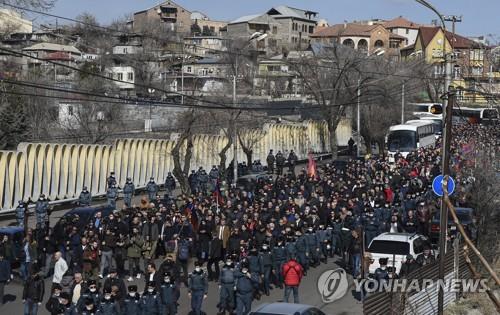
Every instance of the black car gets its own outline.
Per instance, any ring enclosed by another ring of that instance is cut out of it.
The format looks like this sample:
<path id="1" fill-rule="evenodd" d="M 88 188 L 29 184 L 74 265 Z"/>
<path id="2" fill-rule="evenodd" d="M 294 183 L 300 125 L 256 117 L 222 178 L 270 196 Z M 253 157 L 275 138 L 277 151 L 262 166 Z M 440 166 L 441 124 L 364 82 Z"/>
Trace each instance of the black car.
<path id="1" fill-rule="evenodd" d="M 461 224 L 464 228 L 469 238 L 473 241 L 477 239 L 477 230 L 475 217 L 475 213 L 474 209 L 470 208 L 455 208 L 459 220 Z M 432 243 L 437 243 L 439 239 L 440 229 L 440 214 L 438 211 L 433 217 L 431 221 L 431 229 L 430 236 Z M 455 235 L 459 232 L 457 227 L 450 212 L 448 210 L 448 220 L 447 224 L 449 233 L 451 236 Z"/>
<path id="2" fill-rule="evenodd" d="M 65 224 L 68 222 L 77 222 L 76 227 L 77 225 L 78 231 L 83 231 L 85 226 L 89 224 L 97 212 L 102 212 L 102 218 L 105 219 L 109 214 L 113 212 L 113 208 L 105 206 L 100 207 L 83 207 L 75 208 L 71 210 L 64 214 L 56 224 L 55 229 L 57 229 L 60 224 Z"/>

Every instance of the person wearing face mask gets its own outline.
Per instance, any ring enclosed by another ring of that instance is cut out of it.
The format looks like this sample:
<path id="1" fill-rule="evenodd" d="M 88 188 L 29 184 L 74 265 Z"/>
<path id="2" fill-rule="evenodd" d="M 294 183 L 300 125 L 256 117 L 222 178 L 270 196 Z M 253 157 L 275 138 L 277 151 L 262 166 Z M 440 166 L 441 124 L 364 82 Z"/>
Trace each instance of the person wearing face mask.
<path id="1" fill-rule="evenodd" d="M 285 240 L 283 236 L 279 236 L 278 239 L 277 244 L 273 247 L 272 252 L 272 263 L 277 286 L 282 289 L 283 285 L 283 278 L 281 270 L 282 270 L 282 265 L 286 262 L 287 258 L 287 252 L 285 244 Z"/>
<path id="2" fill-rule="evenodd" d="M 109 315 L 118 315 L 119 313 L 117 304 L 111 292 L 112 291 L 106 290 L 103 295 L 103 299 L 100 302 L 98 308 L 98 314 Z"/>
<path id="3" fill-rule="evenodd" d="M 142 314 L 155 315 L 159 315 L 161 308 L 161 302 L 159 297 L 155 288 L 156 284 L 153 282 L 147 284 L 144 292 L 141 298 L 141 306 Z"/>
<path id="4" fill-rule="evenodd" d="M 94 305 L 92 300 L 90 299 L 89 299 L 85 301 L 85 305 L 83 309 L 84 310 L 81 310 L 79 314 L 82 315 L 93 315 L 97 314 L 98 310 L 98 306 Z"/>
<path id="5" fill-rule="evenodd" d="M 389 280 L 389 273 L 387 269 L 388 258 L 381 258 L 380 257 L 379 262 L 380 267 L 375 270 L 374 277 L 375 280 L 378 281 L 379 285 L 379 289 L 383 284 L 388 282 Z"/>
<path id="6" fill-rule="evenodd" d="M 297 260 L 302 266 L 304 270 L 304 274 L 306 274 L 309 267 L 309 245 L 306 236 L 302 234 L 300 230 L 299 229 L 296 233 L 297 238 L 296 242 L 297 256 Z"/>
<path id="7" fill-rule="evenodd" d="M 240 272 L 237 273 L 236 278 L 235 288 L 236 294 L 236 315 L 247 315 L 250 311 L 253 298 L 253 294 L 255 285 L 255 278 L 251 274 L 249 270 L 249 265 L 246 263 L 242 263 L 240 267 L 241 267 Z"/>
<path id="8" fill-rule="evenodd" d="M 316 267 L 319 265 L 319 261 L 320 245 L 318 238 L 312 226 L 309 226 L 306 231 L 305 237 L 307 242 L 308 252 L 308 265 L 311 265 L 312 267 Z"/>
<path id="9" fill-rule="evenodd" d="M 130 208 L 131 207 L 132 197 L 134 195 L 135 191 L 135 186 L 130 177 L 129 176 L 126 180 L 126 182 L 123 189 L 124 198 L 124 202 L 126 206 Z"/>
<path id="10" fill-rule="evenodd" d="M 257 249 L 256 248 L 252 248 L 249 252 L 248 261 L 248 267 L 253 281 L 254 287 L 254 297 L 255 297 L 260 300 L 259 283 L 262 278 L 264 266 L 263 265 L 262 257 L 259 254 Z"/>
<path id="11" fill-rule="evenodd" d="M 177 314 L 177 308 L 179 293 L 175 284 L 172 280 L 170 274 L 165 274 L 163 280 L 162 285 L 161 283 L 159 291 L 161 306 L 161 315 L 173 315 Z"/>
<path id="12" fill-rule="evenodd" d="M 78 203 L 79 206 L 83 207 L 87 207 L 91 205 L 91 203 L 92 197 L 90 192 L 88 191 L 87 186 L 84 186 L 79 196 Z"/>
<path id="13" fill-rule="evenodd" d="M 189 275 L 188 286 L 188 294 L 191 299 L 191 308 L 194 315 L 202 315 L 202 306 L 203 300 L 207 298 L 208 288 L 208 283 L 207 278 L 204 272 L 201 268 L 201 263 L 197 261 L 195 264 L 195 270 Z"/>
<path id="14" fill-rule="evenodd" d="M 123 315 L 131 315 L 140 314 L 141 312 L 141 298 L 138 292 L 137 291 L 137 286 L 135 285 L 131 285 L 129 286 L 128 287 L 128 293 L 125 297 L 123 301 L 122 312 Z"/>
<path id="15" fill-rule="evenodd" d="M 59 298 L 62 291 L 62 287 L 59 284 L 55 284 L 52 289 L 52 294 L 51 296 L 45 305 L 47 311 L 52 315 L 58 315 L 59 305 L 60 307 Z"/>
<path id="16" fill-rule="evenodd" d="M 262 250 L 259 254 L 260 260 L 262 261 L 263 269 L 263 278 L 262 276 L 263 284 L 263 291 L 266 296 L 270 296 L 270 288 L 271 290 L 270 281 L 271 276 L 273 261 L 272 252 L 268 244 L 264 243 L 262 246 Z"/>
<path id="17" fill-rule="evenodd" d="M 79 299 L 76 305 L 77 310 L 83 310 L 85 303 L 85 301 L 89 299 L 92 300 L 93 304 L 97 306 L 101 300 L 101 296 L 98 289 L 96 280 L 91 280 L 89 281 L 88 282 L 88 289 L 86 290 L 81 294 Z"/>
<path id="18" fill-rule="evenodd" d="M 219 278 L 219 283 L 220 297 L 218 305 L 219 314 L 225 314 L 226 310 L 230 315 L 234 308 L 234 298 L 235 276 L 234 265 L 231 258 L 227 258 L 225 263 L 222 268 Z"/>
<path id="19" fill-rule="evenodd" d="M 159 187 L 155 182 L 153 177 L 151 177 L 146 187 L 146 191 L 148 192 L 149 201 L 152 202 L 156 199 L 156 196 L 159 190 Z"/>
<path id="20" fill-rule="evenodd" d="M 77 312 L 76 308 L 71 304 L 71 298 L 69 294 L 70 293 L 62 292 L 59 297 L 59 306 L 56 314 L 71 315 L 76 314 Z"/>
<path id="21" fill-rule="evenodd" d="M 35 205 L 36 223 L 38 228 L 43 229 L 44 229 L 48 220 L 48 212 L 49 202 L 47 198 L 46 198 L 44 194 L 41 194 Z"/>
<path id="22" fill-rule="evenodd" d="M 377 218 L 376 218 L 374 214 L 373 209 L 369 208 L 367 212 L 366 216 L 363 221 L 363 225 L 365 232 L 365 244 L 368 246 L 373 239 L 374 238 L 379 234 L 379 222 Z"/>
<path id="23" fill-rule="evenodd" d="M 219 262 L 222 258 L 222 245 L 223 241 L 219 238 L 217 233 L 213 233 L 212 238 L 209 244 L 208 261 L 207 265 L 208 275 L 208 281 L 215 281 L 219 278 L 220 270 L 219 266 Z"/>

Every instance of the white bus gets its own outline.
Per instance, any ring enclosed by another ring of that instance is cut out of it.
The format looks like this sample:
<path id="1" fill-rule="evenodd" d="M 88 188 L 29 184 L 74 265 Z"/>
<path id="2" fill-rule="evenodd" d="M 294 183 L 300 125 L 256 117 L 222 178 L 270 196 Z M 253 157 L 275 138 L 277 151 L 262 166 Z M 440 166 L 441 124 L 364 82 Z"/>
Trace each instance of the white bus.
<path id="1" fill-rule="evenodd" d="M 419 148 L 432 146 L 436 143 L 434 123 L 430 120 L 412 120 L 403 124 L 391 126 L 386 138 L 386 143 L 390 162 L 395 162 L 394 157 L 396 153 L 400 153 L 404 158 L 411 152 Z"/>
<path id="2" fill-rule="evenodd" d="M 453 115 L 455 122 L 459 123 L 465 123 L 467 122 L 473 124 L 497 124 L 499 119 L 499 113 L 498 109 L 494 108 L 485 108 L 463 107 L 453 107 Z"/>

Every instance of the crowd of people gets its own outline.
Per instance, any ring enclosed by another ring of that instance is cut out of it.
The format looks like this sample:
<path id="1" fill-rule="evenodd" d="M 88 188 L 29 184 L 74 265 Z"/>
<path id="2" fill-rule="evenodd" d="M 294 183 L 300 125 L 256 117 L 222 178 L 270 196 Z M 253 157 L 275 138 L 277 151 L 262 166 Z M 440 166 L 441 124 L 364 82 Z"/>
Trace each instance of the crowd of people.
<path id="1" fill-rule="evenodd" d="M 203 314 L 203 302 L 207 295 L 217 293 L 208 291 L 209 282 L 216 282 L 219 287 L 218 313 L 249 314 L 253 300 L 269 294 L 272 289 L 284 288 L 284 301 L 288 301 L 291 293 L 295 304 L 299 302 L 299 284 L 310 269 L 337 259 L 343 262 L 354 277 L 361 277 L 363 247 L 382 232 L 405 232 L 429 235 L 430 221 L 438 206 L 438 200 L 431 191 L 432 179 L 440 173 L 440 145 L 430 148 L 420 148 L 405 157 L 398 155 L 394 164 L 389 163 L 387 158 L 376 156 L 350 160 L 346 163 L 328 163 L 318 166 L 313 175 L 304 168 L 296 173 L 297 156 L 291 151 L 287 158 L 280 152 L 274 156 L 272 150 L 267 158 L 269 177 L 261 177 L 248 189 L 229 186 L 215 165 L 208 173 L 202 168 L 190 175 L 190 193 L 177 193 L 175 178 L 169 173 L 163 185 L 158 185 L 152 177 L 146 187 L 139 205 L 133 204 L 133 197 L 137 192 L 131 177 L 120 189 L 113 173 L 108 178 L 107 204 L 112 211 L 99 211 L 86 223 L 79 216 L 67 217 L 52 227 L 46 222 L 49 217 L 47 199 L 42 194 L 35 207 L 37 226 L 33 229 L 26 227 L 26 234 L 17 251 L 13 240 L 6 237 L 0 245 L 0 295 L 11 278 L 10 261 L 21 261 L 20 274 L 24 287 L 22 299 L 26 314 L 35 314 L 41 304 L 52 314 L 177 314 L 178 300 L 185 287 L 191 300 L 192 314 Z M 460 154 L 461 147 L 477 136 L 479 127 L 482 134 L 499 133 L 496 127 L 462 126 L 458 131 L 459 136 L 453 143 L 453 171 L 459 187 L 456 202 L 464 204 L 468 201 L 460 197 L 469 179 L 460 171 L 468 163 Z M 419 257 L 407 257 L 403 272 L 430 262 L 428 249 Z M 92 198 L 85 187 L 79 199 L 80 206 L 91 206 Z M 25 224 L 25 204 L 21 202 L 16 213 L 19 225 Z M 383 260 L 374 277 L 387 278 Z M 124 207 L 116 210 L 116 199 L 123 193 Z M 53 285 L 45 292 L 44 281 L 50 277 Z M 251 169 L 265 169 L 255 162 Z M 288 172 L 283 171 L 288 163 Z"/>

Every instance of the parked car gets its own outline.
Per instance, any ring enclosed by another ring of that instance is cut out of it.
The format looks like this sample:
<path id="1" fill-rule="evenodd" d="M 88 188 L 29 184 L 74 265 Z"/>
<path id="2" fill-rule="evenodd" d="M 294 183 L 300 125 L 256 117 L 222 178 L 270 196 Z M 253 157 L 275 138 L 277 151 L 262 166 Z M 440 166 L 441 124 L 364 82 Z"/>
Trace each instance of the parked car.
<path id="1" fill-rule="evenodd" d="M 71 210 L 64 214 L 56 224 L 55 229 L 57 229 L 59 224 L 66 224 L 66 222 L 73 222 L 74 218 L 79 218 L 78 222 L 77 227 L 79 231 L 83 231 L 84 227 L 89 224 L 91 220 L 99 210 L 102 214 L 102 217 L 105 218 L 115 209 L 105 206 L 101 206 L 99 207 L 83 207 L 75 208 Z"/>
<path id="2" fill-rule="evenodd" d="M 283 303 L 267 303 L 259 306 L 252 312 L 251 311 L 250 315 L 325 315 L 325 313 L 313 306 L 303 304 Z"/>
<path id="3" fill-rule="evenodd" d="M 10 248 L 10 253 L 5 253 L 7 257 L 10 257 L 12 270 L 18 268 L 20 265 L 19 259 L 25 232 L 23 227 L 13 226 L 6 227 L 0 227 L 0 241 L 1 243 L 6 235 L 12 241 L 12 245 Z"/>
<path id="4" fill-rule="evenodd" d="M 461 208 L 460 207 L 456 208 L 457 216 L 461 224 L 464 228 L 468 236 L 473 241 L 477 239 L 477 230 L 475 213 L 474 209 L 470 208 Z M 430 231 L 431 242 L 435 244 L 439 242 L 440 226 L 440 214 L 438 211 L 433 217 L 431 221 L 431 233 Z M 448 210 L 448 223 L 447 221 L 448 230 L 450 235 L 455 235 L 459 232 L 456 225 L 450 212 Z"/>
<path id="5" fill-rule="evenodd" d="M 406 233 L 382 233 L 373 239 L 368 246 L 367 252 L 371 254 L 373 261 L 369 268 L 369 273 L 374 274 L 375 270 L 380 267 L 379 262 L 379 258 L 388 258 L 387 270 L 391 273 L 395 267 L 395 274 L 399 274 L 402 265 L 405 260 L 407 255 L 411 255 L 415 258 L 423 251 L 426 246 L 432 248 L 429 238 L 423 235 Z M 431 253 L 435 256 L 437 255 L 436 250 Z"/>

